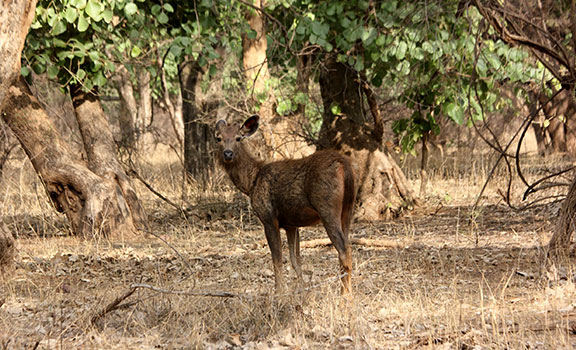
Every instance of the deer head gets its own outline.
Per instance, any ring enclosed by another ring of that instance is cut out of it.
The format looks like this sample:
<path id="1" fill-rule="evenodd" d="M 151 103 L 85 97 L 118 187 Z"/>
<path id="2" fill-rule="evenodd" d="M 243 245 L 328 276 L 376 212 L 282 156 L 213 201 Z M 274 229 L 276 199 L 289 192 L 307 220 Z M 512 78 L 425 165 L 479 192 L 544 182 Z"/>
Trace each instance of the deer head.
<path id="1" fill-rule="evenodd" d="M 229 124 L 224 120 L 220 120 L 216 123 L 215 138 L 219 145 L 223 161 L 226 163 L 230 163 L 234 161 L 241 143 L 243 139 L 250 136 L 255 133 L 259 125 L 259 115 L 253 115 L 246 120 L 239 128 L 237 124 Z"/>

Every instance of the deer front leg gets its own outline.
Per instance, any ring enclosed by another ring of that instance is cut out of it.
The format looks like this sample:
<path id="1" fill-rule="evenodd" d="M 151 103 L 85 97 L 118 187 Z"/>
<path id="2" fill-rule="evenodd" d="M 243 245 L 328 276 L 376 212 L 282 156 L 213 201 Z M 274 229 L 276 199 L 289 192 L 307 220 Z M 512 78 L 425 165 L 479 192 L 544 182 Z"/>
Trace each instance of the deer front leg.
<path id="1" fill-rule="evenodd" d="M 285 287 L 282 268 L 282 245 L 280 233 L 277 220 L 272 220 L 274 221 L 264 223 L 265 234 L 266 236 L 267 242 L 271 252 L 274 272 L 275 278 L 275 283 L 276 293 L 280 293 L 284 291 Z"/>
<path id="2" fill-rule="evenodd" d="M 300 244 L 299 231 L 297 227 L 289 227 L 285 228 L 287 236 L 288 243 L 290 256 L 290 260 L 293 268 L 297 276 L 297 281 L 299 286 L 303 286 L 303 281 L 301 263 L 300 248 Z"/>

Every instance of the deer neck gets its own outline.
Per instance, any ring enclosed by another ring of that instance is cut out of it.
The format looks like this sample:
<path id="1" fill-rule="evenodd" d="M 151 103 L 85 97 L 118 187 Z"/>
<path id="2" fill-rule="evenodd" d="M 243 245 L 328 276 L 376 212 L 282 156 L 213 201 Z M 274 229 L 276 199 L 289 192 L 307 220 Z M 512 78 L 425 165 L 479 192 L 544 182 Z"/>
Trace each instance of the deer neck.
<path id="1" fill-rule="evenodd" d="M 225 169 L 235 186 L 244 194 L 249 195 L 253 187 L 259 171 L 262 166 L 263 162 L 256 159 L 247 151 L 242 144 L 239 148 L 238 153 L 233 162 L 229 163 L 223 163 Z"/>

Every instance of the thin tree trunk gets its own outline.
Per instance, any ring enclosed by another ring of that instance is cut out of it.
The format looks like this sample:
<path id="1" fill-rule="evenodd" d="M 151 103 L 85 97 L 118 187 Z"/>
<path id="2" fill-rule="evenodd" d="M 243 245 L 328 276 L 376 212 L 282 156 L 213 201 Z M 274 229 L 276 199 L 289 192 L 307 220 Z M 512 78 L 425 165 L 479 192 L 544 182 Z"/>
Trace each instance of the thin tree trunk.
<path id="1" fill-rule="evenodd" d="M 249 9 L 246 16 L 251 29 L 257 34 L 254 39 L 249 38 L 247 34 L 242 35 L 243 53 L 243 65 L 250 98 L 253 104 L 259 104 L 259 111 L 261 128 L 263 132 L 258 135 L 261 139 L 258 143 L 258 156 L 264 158 L 278 159 L 285 158 L 297 158 L 311 154 L 313 150 L 298 135 L 303 125 L 301 118 L 302 114 L 293 116 L 278 116 L 274 109 L 275 98 L 272 90 L 265 86 L 270 77 L 267 56 L 267 33 L 264 19 L 261 13 L 253 9 Z M 300 72 L 303 83 L 307 83 L 310 73 L 303 64 Z M 254 0 L 254 6 L 261 8 L 266 7 L 266 0 Z"/>
<path id="2" fill-rule="evenodd" d="M 122 138 L 122 144 L 131 149 L 135 148 L 136 135 L 135 134 L 135 122 L 138 115 L 138 107 L 137 102 L 134 96 L 134 88 L 128 71 L 122 66 L 119 68 L 120 72 L 116 80 L 116 84 L 121 102 L 121 111 L 118 117 Z"/>
<path id="3" fill-rule="evenodd" d="M 97 92 L 83 92 L 79 86 L 74 86 L 71 90 L 73 104 L 76 117 L 82 137 L 85 151 L 87 155 L 89 168 L 98 175 L 115 182 L 121 191 L 118 195 L 126 201 L 128 212 L 124 215 L 132 217 L 134 223 L 137 228 L 145 228 L 147 224 L 146 216 L 130 180 L 124 170 L 116 155 L 116 148 L 112 133 L 106 116 L 103 111 L 99 100 L 95 94 Z"/>
<path id="4" fill-rule="evenodd" d="M 10 0 L 10 1 L 0 1 L 0 111 L 2 111 L 4 100 L 8 90 L 14 81 L 20 74 L 20 65 L 21 55 L 27 33 L 34 17 L 36 4 L 36 0 Z"/>
<path id="5" fill-rule="evenodd" d="M 4 224 L 0 220 L 0 277 L 4 274 L 11 268 L 16 250 L 14 242 L 14 238 L 11 233 Z"/>
<path id="6" fill-rule="evenodd" d="M 86 237 L 92 237 L 100 235 L 114 236 L 134 233 L 134 225 L 125 201 L 115 182 L 100 176 L 91 171 L 80 158 L 77 152 L 73 152 L 70 147 L 63 139 L 22 78 L 20 78 L 9 89 L 2 118 L 15 134 L 43 183 L 52 202 L 57 210 L 66 214 L 74 233 Z"/>
<path id="7" fill-rule="evenodd" d="M 383 146 L 374 136 L 374 131 L 368 122 L 369 118 L 363 115 L 363 101 L 357 72 L 351 68 L 330 57 L 325 60 L 325 69 L 321 72 L 320 85 L 324 107 L 323 122 L 321 127 L 319 140 L 321 148 L 334 148 L 351 156 L 358 166 L 357 170 L 360 187 L 357 202 L 357 215 L 367 220 L 376 220 L 396 215 L 404 209 L 415 205 L 416 197 L 403 173 L 394 160 L 383 150 Z"/>
<path id="8" fill-rule="evenodd" d="M 182 94 L 183 105 L 182 109 L 184 124 L 184 158 L 185 168 L 189 176 L 197 182 L 201 188 L 206 188 L 210 181 L 210 177 L 215 165 L 212 152 L 214 142 L 212 142 L 212 132 L 210 126 L 200 118 L 200 111 L 197 105 L 200 91 L 199 85 L 202 75 L 202 70 L 196 62 L 188 61 L 183 64 L 180 68 L 180 82 Z"/>
<path id="9" fill-rule="evenodd" d="M 157 46 L 156 48 L 157 63 L 160 70 L 159 71 L 160 76 L 163 95 L 163 100 L 165 104 L 169 114 L 171 122 L 172 127 L 179 145 L 179 149 L 182 150 L 184 145 L 184 124 L 182 118 L 182 98 L 181 91 L 177 97 L 178 104 L 173 103 L 170 97 L 170 93 L 168 89 L 168 85 L 163 67 L 162 57 Z"/>
<path id="10" fill-rule="evenodd" d="M 421 176 L 421 180 L 419 197 L 424 199 L 426 195 L 426 189 L 428 181 L 428 175 L 427 173 L 429 157 L 429 146 L 428 144 L 429 132 L 425 132 L 422 138 L 421 165 L 420 170 Z"/>
<path id="11" fill-rule="evenodd" d="M 152 93 L 150 85 L 151 79 L 150 73 L 144 68 L 141 68 L 138 72 L 138 88 L 139 98 L 138 115 L 136 123 L 137 139 L 139 140 L 142 135 L 146 132 L 146 128 L 151 124 L 152 116 Z"/>

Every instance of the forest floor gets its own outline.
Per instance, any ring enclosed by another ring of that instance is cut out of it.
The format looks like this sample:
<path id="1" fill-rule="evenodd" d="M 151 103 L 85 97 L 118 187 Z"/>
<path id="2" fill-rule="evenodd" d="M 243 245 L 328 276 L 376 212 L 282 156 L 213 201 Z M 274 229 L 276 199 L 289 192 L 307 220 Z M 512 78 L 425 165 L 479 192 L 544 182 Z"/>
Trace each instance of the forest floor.
<path id="1" fill-rule="evenodd" d="M 576 288 L 572 264 L 551 265 L 545 262 L 545 248 L 558 217 L 558 204 L 517 212 L 504 205 L 496 193 L 503 181 L 497 181 L 489 187 L 478 210 L 470 211 L 484 181 L 466 176 L 432 177 L 428 198 L 420 208 L 390 222 L 355 222 L 351 236 L 366 239 L 362 245 L 354 245 L 353 294 L 340 297 L 336 251 L 328 245 L 302 249 L 306 288 L 298 290 L 291 277 L 288 294 L 274 296 L 271 260 L 261 225 L 253 216 L 244 197 L 228 193 L 216 203 L 200 205 L 182 214 L 151 196 L 145 202 L 153 222 L 148 235 L 87 242 L 68 235 L 62 218 L 45 212 L 51 210 L 47 204 L 32 204 L 43 200 L 40 186 L 2 197 L 7 225 L 18 232 L 18 254 L 12 272 L 0 279 L 0 349 L 478 349 L 571 349 L 576 347 Z M 301 229 L 302 242 L 327 237 L 321 227 Z M 286 274 L 294 275 L 285 261 Z"/>

